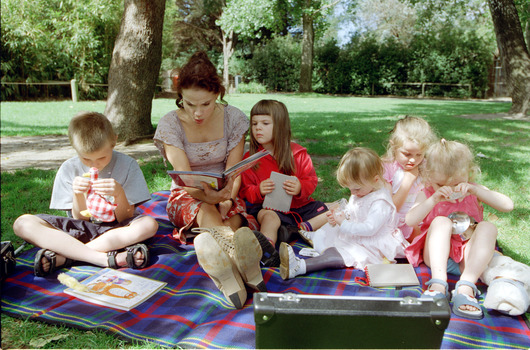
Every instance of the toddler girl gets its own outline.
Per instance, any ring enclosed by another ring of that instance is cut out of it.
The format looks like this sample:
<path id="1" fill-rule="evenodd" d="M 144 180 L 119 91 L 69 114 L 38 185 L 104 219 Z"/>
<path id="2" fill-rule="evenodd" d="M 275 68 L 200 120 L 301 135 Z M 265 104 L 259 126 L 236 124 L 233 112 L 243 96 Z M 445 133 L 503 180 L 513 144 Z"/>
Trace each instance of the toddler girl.
<path id="1" fill-rule="evenodd" d="M 384 170 L 384 179 L 392 185 L 392 198 L 398 212 L 398 226 L 402 232 L 404 237 L 410 241 L 419 233 L 418 226 L 414 228 L 405 224 L 405 216 L 414 203 L 417 195 L 423 187 L 419 174 L 419 166 L 423 160 L 425 151 L 435 140 L 435 135 L 427 122 L 423 119 L 416 117 L 407 116 L 402 119 L 398 120 L 391 132 L 387 147 L 387 152 L 383 158 Z"/>
<path id="2" fill-rule="evenodd" d="M 447 273 L 462 274 L 453 291 L 453 311 L 457 316 L 479 319 L 484 316 L 475 295 L 479 294 L 475 284 L 493 256 L 497 235 L 497 228 L 491 223 L 483 221 L 483 207 L 481 203 L 485 203 L 499 211 L 508 212 L 513 209 L 513 201 L 504 195 L 472 182 L 479 171 L 471 151 L 467 146 L 461 143 L 443 139 L 431 146 L 426 153 L 425 162 L 421 169 L 422 176 L 427 186 L 418 195 L 415 204 L 406 216 L 406 223 L 411 226 L 420 225 L 421 233 L 413 241 L 406 251 L 410 263 L 416 266 L 423 261 L 431 268 L 432 279 L 425 284 L 430 288 L 423 295 L 434 297 L 444 297 L 448 295 Z"/>
<path id="3" fill-rule="evenodd" d="M 386 260 L 394 262 L 396 257 L 404 257 L 404 252 L 406 241 L 397 226 L 396 210 L 391 197 L 390 190 L 384 185 L 382 161 L 374 151 L 364 148 L 355 148 L 344 154 L 337 171 L 337 180 L 341 186 L 350 189 L 351 195 L 342 215 L 327 214 L 328 222 L 315 232 L 300 231 L 304 238 L 313 243 L 315 250 L 321 255 L 307 259 L 301 259 L 296 257 L 291 246 L 285 243 L 280 245 L 280 255 L 281 259 L 280 274 L 283 279 L 288 279 L 308 272 L 331 268 L 354 267 L 362 270 L 367 264 L 382 263 Z"/>
<path id="4" fill-rule="evenodd" d="M 267 266 L 279 266 L 278 254 L 274 246 L 278 237 L 278 230 L 281 225 L 307 228 L 313 226 L 319 227 L 326 222 L 325 215 L 318 216 L 328 211 L 325 204 L 314 200 L 311 196 L 317 185 L 318 179 L 310 157 L 305 148 L 291 141 L 291 131 L 289 115 L 286 106 L 281 102 L 274 100 L 261 100 L 251 110 L 250 122 L 251 126 L 250 148 L 244 158 L 263 149 L 268 150 L 271 154 L 262 158 L 257 166 L 242 173 L 242 179 L 239 195 L 248 202 L 247 212 L 255 216 L 260 224 L 262 233 L 267 239 L 260 239 L 261 243 L 267 245 L 262 249 L 276 258 Z M 265 196 L 274 190 L 275 184 L 270 178 L 272 171 L 293 176 L 293 178 L 284 181 L 282 186 L 286 193 L 292 196 L 292 200 L 289 212 L 285 213 L 262 208 Z"/>

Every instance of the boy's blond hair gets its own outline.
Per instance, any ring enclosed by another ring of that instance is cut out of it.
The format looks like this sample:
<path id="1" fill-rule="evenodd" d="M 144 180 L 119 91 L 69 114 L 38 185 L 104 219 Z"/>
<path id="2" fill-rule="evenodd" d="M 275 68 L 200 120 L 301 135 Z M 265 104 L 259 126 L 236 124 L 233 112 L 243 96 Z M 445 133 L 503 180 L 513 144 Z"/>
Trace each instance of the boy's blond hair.
<path id="1" fill-rule="evenodd" d="M 112 126 L 112 125 L 106 116 L 100 113 L 83 111 L 75 115 L 71 120 L 68 129 L 68 134 L 71 145 L 78 153 L 91 153 L 99 150 L 109 142 L 113 148 L 116 143 L 116 135 Z"/>
<path id="2" fill-rule="evenodd" d="M 422 152 L 425 153 L 429 146 L 436 141 L 436 135 L 428 123 L 428 122 L 421 118 L 412 116 L 406 116 L 403 118 L 398 120 L 390 133 L 390 135 L 387 146 L 387 151 L 383 158 L 386 163 L 394 160 L 397 149 L 403 146 L 406 141 L 410 141 L 416 143 Z"/>
<path id="3" fill-rule="evenodd" d="M 378 189 L 382 187 L 384 181 L 375 182 L 376 177 L 383 178 L 383 164 L 376 152 L 370 149 L 362 147 L 357 147 L 348 151 L 342 158 L 339 164 L 336 176 L 340 186 L 346 188 L 353 184 L 366 185 L 373 185 L 374 188 Z"/>
<path id="4" fill-rule="evenodd" d="M 480 174 L 480 169 L 475 160 L 475 158 L 469 146 L 456 141 L 449 141 L 443 139 L 431 145 L 425 155 L 425 160 L 420 167 L 420 172 L 423 179 L 428 183 L 432 184 L 432 180 L 434 176 L 440 176 L 446 178 L 448 183 L 455 178 L 461 178 L 467 176 L 469 181 L 474 181 L 477 175 Z"/>

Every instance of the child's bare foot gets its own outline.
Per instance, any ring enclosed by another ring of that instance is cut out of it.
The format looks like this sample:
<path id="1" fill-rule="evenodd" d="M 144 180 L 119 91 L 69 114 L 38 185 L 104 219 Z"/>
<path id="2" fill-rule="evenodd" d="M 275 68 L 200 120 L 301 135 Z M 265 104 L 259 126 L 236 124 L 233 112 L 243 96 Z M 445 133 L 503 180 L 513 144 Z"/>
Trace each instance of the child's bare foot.
<path id="1" fill-rule="evenodd" d="M 457 291 L 458 294 L 462 294 L 467 295 L 473 298 L 475 297 L 474 291 L 473 290 L 470 286 L 464 285 L 460 285 Z M 472 305 L 467 304 L 463 304 L 458 308 L 461 310 L 476 311 L 480 310 L 480 309 Z"/>

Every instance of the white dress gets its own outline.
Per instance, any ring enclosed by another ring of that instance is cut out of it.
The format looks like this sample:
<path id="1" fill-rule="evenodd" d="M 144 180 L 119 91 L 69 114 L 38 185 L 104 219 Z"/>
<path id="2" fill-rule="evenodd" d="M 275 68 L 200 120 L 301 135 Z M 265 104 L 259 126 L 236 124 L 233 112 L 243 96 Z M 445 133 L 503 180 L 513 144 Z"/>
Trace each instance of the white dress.
<path id="1" fill-rule="evenodd" d="M 322 254 L 326 249 L 333 247 L 337 248 L 347 266 L 362 269 L 368 264 L 383 263 L 385 258 L 391 262 L 395 262 L 395 258 L 404 258 L 404 250 L 408 244 L 401 232 L 397 227 L 398 222 L 395 208 L 389 190 L 382 188 L 361 198 L 351 195 L 345 210 L 346 219 L 339 225 L 333 227 L 328 223 L 314 233 L 313 240 L 315 250 Z"/>

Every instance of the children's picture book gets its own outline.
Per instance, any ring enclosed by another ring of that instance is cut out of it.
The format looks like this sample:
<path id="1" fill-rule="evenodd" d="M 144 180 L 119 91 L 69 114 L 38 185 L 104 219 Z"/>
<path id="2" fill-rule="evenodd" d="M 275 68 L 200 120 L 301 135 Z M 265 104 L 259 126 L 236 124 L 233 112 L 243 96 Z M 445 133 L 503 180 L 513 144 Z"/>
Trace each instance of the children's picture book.
<path id="1" fill-rule="evenodd" d="M 243 160 L 221 173 L 217 173 L 197 171 L 168 171 L 168 173 L 174 181 L 176 185 L 186 187 L 193 187 L 202 189 L 202 182 L 206 183 L 216 190 L 222 189 L 226 184 L 230 177 L 239 175 L 246 170 L 252 167 L 263 157 L 271 153 L 267 150 L 263 150 L 256 153 Z"/>
<path id="2" fill-rule="evenodd" d="M 365 269 L 366 276 L 368 284 L 373 287 L 390 287 L 413 286 L 420 284 L 418 278 L 412 265 L 410 264 L 368 264 Z"/>
<path id="3" fill-rule="evenodd" d="M 273 180 L 275 187 L 273 191 L 265 196 L 262 208 L 269 209 L 285 213 L 289 212 L 290 210 L 292 200 L 292 196 L 287 193 L 283 188 L 283 184 L 286 180 L 291 179 L 296 179 L 296 176 L 290 176 L 272 171 L 269 179 Z"/>
<path id="4" fill-rule="evenodd" d="M 77 298 L 93 303 L 121 310 L 128 311 L 136 307 L 151 297 L 164 287 L 167 283 L 109 268 L 106 268 L 101 270 L 79 283 L 67 284 L 71 288 L 67 288 L 64 292 Z"/>

